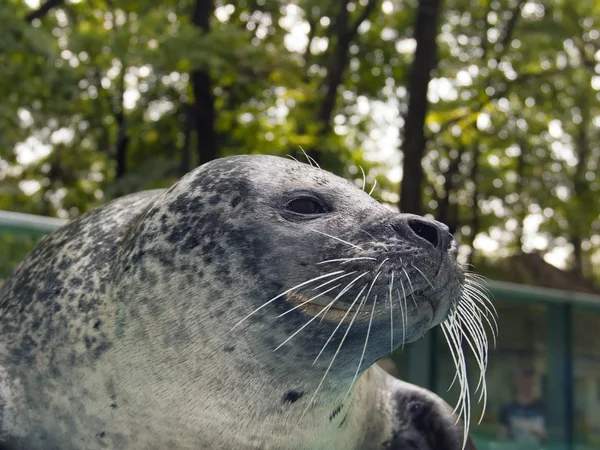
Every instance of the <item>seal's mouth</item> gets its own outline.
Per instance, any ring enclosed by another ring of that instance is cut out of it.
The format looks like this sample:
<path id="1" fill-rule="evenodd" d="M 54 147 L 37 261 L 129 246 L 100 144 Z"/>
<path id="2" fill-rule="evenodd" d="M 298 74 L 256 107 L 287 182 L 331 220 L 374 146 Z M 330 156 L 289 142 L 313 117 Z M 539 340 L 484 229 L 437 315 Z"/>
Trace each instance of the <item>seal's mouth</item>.
<path id="1" fill-rule="evenodd" d="M 321 298 L 310 301 L 310 298 L 296 292 L 291 292 L 285 295 L 288 303 L 292 305 L 294 309 L 297 309 L 311 318 L 317 316 L 324 321 L 338 323 L 342 322 L 346 323 L 351 321 L 355 315 L 356 307 L 349 313 L 348 308 L 344 307 L 342 302 L 337 302 L 330 306 L 329 305 L 331 301 Z M 361 310 L 356 318 L 359 322 L 363 319 L 367 320 L 371 315 L 370 308 L 366 308 Z M 377 310 L 380 308 L 376 308 L 375 315 L 379 316 L 382 312 Z M 383 312 L 388 311 L 386 304 L 386 308 Z"/>
<path id="2" fill-rule="evenodd" d="M 335 304 L 329 307 L 325 304 L 321 304 L 315 300 L 309 301 L 311 299 L 298 293 L 293 292 L 286 294 L 287 301 L 294 307 L 298 309 L 303 313 L 311 317 L 320 316 L 323 320 L 331 322 L 339 322 L 340 320 L 349 321 L 351 320 L 351 314 L 348 314 L 348 309 Z"/>

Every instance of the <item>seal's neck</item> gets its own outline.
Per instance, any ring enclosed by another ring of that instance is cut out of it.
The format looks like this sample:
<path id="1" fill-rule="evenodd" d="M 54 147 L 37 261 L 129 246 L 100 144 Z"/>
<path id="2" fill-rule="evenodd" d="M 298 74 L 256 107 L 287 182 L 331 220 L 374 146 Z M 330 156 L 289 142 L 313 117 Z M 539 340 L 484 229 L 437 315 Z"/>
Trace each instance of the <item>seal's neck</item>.
<path id="1" fill-rule="evenodd" d="M 228 440 L 213 448 L 282 448 L 297 440 L 299 448 L 353 449 L 364 437 L 368 419 L 384 400 L 385 392 L 376 382 L 377 375 L 370 369 L 357 379 L 350 394 L 346 397 L 351 381 L 330 379 L 321 385 L 318 395 L 312 398 L 322 376 L 322 371 L 315 371 L 311 377 L 290 375 L 266 368 L 261 362 L 251 358 L 243 359 L 236 353 L 243 350 L 244 344 L 238 342 L 238 348 L 229 352 L 222 351 L 222 346 L 209 341 L 204 349 L 204 358 L 196 359 L 184 352 L 177 364 L 162 361 L 159 354 L 153 359 L 138 352 L 138 362 L 132 362 L 137 357 L 131 352 L 126 352 L 130 373 L 118 381 L 119 396 L 126 399 L 121 408 L 126 408 L 131 420 L 157 431 L 156 439 L 175 434 L 214 443 L 222 439 Z M 137 418 L 138 411 L 152 411 L 153 417 Z M 249 440 L 251 436 L 260 436 L 261 442 Z M 304 445 L 313 438 L 314 445 Z"/>

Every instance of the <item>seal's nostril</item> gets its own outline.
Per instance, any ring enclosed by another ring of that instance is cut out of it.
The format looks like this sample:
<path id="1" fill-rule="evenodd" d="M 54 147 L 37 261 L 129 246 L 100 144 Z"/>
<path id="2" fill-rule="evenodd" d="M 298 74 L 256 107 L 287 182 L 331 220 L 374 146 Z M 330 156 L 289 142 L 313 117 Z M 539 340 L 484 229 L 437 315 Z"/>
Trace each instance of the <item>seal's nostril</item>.
<path id="1" fill-rule="evenodd" d="M 433 246 L 437 248 L 440 242 L 439 230 L 435 225 L 421 220 L 409 219 L 408 221 L 408 225 L 416 235 L 430 242 Z"/>

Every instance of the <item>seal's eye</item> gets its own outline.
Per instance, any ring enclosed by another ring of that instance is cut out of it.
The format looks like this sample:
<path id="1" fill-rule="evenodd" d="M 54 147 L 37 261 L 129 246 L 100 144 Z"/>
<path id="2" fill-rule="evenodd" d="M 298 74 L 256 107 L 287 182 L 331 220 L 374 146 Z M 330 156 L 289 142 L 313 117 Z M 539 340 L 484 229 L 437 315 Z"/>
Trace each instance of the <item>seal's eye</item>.
<path id="1" fill-rule="evenodd" d="M 290 201 L 285 207 L 286 210 L 297 214 L 308 215 L 322 214 L 327 212 L 326 208 L 322 204 L 315 200 L 310 198 L 300 198 Z"/>

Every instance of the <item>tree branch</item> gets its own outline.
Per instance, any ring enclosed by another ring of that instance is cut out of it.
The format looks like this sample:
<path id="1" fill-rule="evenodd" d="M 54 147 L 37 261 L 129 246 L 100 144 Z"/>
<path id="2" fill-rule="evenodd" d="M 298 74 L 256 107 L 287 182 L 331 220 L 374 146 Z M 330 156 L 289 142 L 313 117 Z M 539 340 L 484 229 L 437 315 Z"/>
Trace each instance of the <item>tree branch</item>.
<path id="1" fill-rule="evenodd" d="M 569 69 L 557 69 L 555 70 L 548 70 L 539 72 L 527 73 L 519 75 L 515 80 L 502 80 L 505 84 L 504 89 L 496 89 L 494 94 L 488 95 L 486 100 L 476 105 L 464 113 L 452 118 L 440 125 L 440 129 L 434 134 L 438 135 L 448 130 L 452 126 L 467 118 L 471 114 L 480 112 L 484 107 L 494 100 L 500 99 L 508 93 L 512 87 L 531 80 L 541 76 L 548 75 L 552 76 L 558 74 L 564 73 Z M 492 84 L 489 82 L 488 86 Z"/>
<path id="2" fill-rule="evenodd" d="M 31 12 L 25 16 L 25 21 L 29 23 L 33 22 L 33 20 L 42 18 L 52 9 L 64 3 L 64 0 L 48 0 L 37 9 Z"/>
<path id="3" fill-rule="evenodd" d="M 312 57 L 311 48 L 312 43 L 316 35 L 318 20 L 311 13 L 310 16 L 307 20 L 309 27 L 309 31 L 307 36 L 308 40 L 307 46 L 303 56 L 305 68 L 308 69 Z M 302 78 L 305 82 L 309 81 L 308 71 L 305 71 Z"/>
<path id="4" fill-rule="evenodd" d="M 512 40 L 513 35 L 519 20 L 521 16 L 521 11 L 527 0 L 520 0 L 516 7 L 512 10 L 512 14 L 510 19 L 507 23 L 504 31 L 502 39 L 500 43 L 501 47 L 500 54 L 497 59 L 499 59 L 505 52 L 505 50 Z"/>
<path id="5" fill-rule="evenodd" d="M 368 18 L 375 8 L 379 0 L 369 0 L 367 4 L 364 8 L 361 14 L 355 22 L 347 29 L 345 39 L 349 42 L 355 37 L 361 24 Z"/>
<path id="6" fill-rule="evenodd" d="M 349 28 L 348 21 L 348 13 L 347 8 L 348 0 L 341 0 L 339 14 L 336 20 L 336 31 L 337 41 L 335 46 L 332 51 L 331 60 L 323 86 L 325 93 L 320 109 L 318 118 L 322 125 L 322 129 L 321 134 L 327 134 L 331 127 L 331 120 L 336 101 L 337 90 L 342 81 L 344 72 L 346 69 L 348 61 L 349 45 L 351 41 L 355 36 L 359 26 L 369 16 L 378 0 L 370 0 L 357 21 Z"/>
<path id="7" fill-rule="evenodd" d="M 481 39 L 481 47 L 482 51 L 481 60 L 484 61 L 486 60 L 487 54 L 489 47 L 488 32 L 491 26 L 488 18 L 492 10 L 492 0 L 488 0 L 488 5 L 484 13 L 485 15 L 483 19 L 484 21 L 484 27 Z"/>

